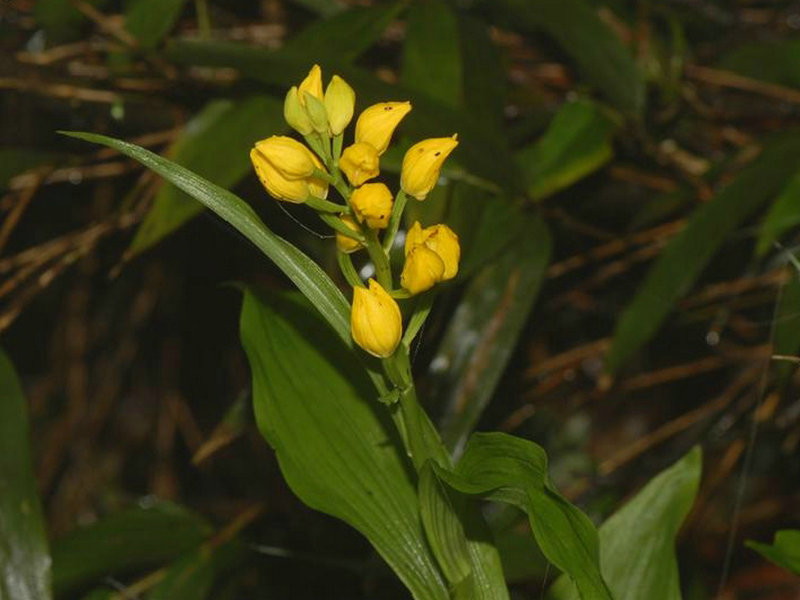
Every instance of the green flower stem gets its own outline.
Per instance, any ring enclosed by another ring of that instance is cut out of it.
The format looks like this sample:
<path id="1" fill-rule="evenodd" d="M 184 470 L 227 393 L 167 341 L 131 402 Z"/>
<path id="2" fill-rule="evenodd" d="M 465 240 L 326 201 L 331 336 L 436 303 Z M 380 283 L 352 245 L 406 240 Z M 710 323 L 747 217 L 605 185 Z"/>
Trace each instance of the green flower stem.
<path id="1" fill-rule="evenodd" d="M 363 287 L 364 285 L 359 276 L 352 261 L 350 254 L 341 251 L 337 251 L 337 259 L 339 267 L 348 284 L 354 287 Z"/>
<path id="2" fill-rule="evenodd" d="M 405 346 L 401 346 L 393 356 L 383 361 L 387 376 L 399 390 L 399 401 L 394 407 L 393 419 L 406 446 L 406 451 L 418 473 L 429 459 L 444 467 L 451 467 L 450 457 L 437 431 L 418 401 L 412 376 L 408 351 Z"/>
<path id="3" fill-rule="evenodd" d="M 350 208 L 348 206 L 342 205 L 312 196 L 310 196 L 306 199 L 305 204 L 317 211 L 321 212 L 339 214 L 345 213 L 346 214 L 350 212 Z"/>
<path id="4" fill-rule="evenodd" d="M 313 132 L 308 135 L 303 136 L 306 142 L 323 161 L 329 169 L 328 158 L 330 151 L 325 148 L 324 140 L 317 133 Z"/>
<path id="5" fill-rule="evenodd" d="M 392 276 L 390 267 L 387 256 L 380 244 L 375 230 L 365 228 L 366 247 L 370 257 L 375 267 L 378 283 L 386 290 L 392 290 Z"/>
<path id="6" fill-rule="evenodd" d="M 388 253 L 391 249 L 400 224 L 401 218 L 407 202 L 407 196 L 401 189 L 397 193 L 395 198 L 392 212 L 388 226 L 384 236 L 383 245 L 384 251 Z"/>
<path id="7" fill-rule="evenodd" d="M 328 213 L 320 212 L 319 215 L 322 220 L 336 231 L 347 237 L 354 239 L 363 244 L 366 244 L 366 239 L 361 233 L 352 229 L 346 225 L 337 217 Z"/>
<path id="8" fill-rule="evenodd" d="M 390 290 L 389 293 L 392 298 L 399 299 L 408 299 L 412 297 L 411 293 L 404 289 L 396 289 L 394 290 Z"/>
<path id="9" fill-rule="evenodd" d="M 333 138 L 333 155 L 334 165 L 338 170 L 338 162 L 341 156 L 343 143 L 343 132 Z"/>
<path id="10" fill-rule="evenodd" d="M 352 192 L 350 188 L 342 178 L 338 170 L 337 169 L 331 183 L 334 187 L 339 193 L 347 202 L 349 206 L 350 197 Z"/>
<path id="11" fill-rule="evenodd" d="M 411 317 L 405 329 L 402 340 L 404 345 L 409 348 L 414 339 L 421 329 L 425 322 L 432 308 L 434 296 L 433 292 L 428 292 L 421 295 L 415 307 Z"/>

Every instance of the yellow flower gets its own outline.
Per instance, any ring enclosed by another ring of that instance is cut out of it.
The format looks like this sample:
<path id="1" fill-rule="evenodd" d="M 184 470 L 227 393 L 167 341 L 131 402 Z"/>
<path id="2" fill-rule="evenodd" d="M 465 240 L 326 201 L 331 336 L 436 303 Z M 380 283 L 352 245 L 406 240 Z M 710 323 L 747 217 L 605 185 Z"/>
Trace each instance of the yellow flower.
<path id="1" fill-rule="evenodd" d="M 345 253 L 352 253 L 362 248 L 363 246 L 360 242 L 339 232 L 336 232 L 336 243 L 339 250 Z M 359 228 L 356 222 L 349 216 L 344 215 L 339 218 L 345 225 L 354 231 L 359 231 Z"/>
<path id="2" fill-rule="evenodd" d="M 309 135 L 313 130 L 313 126 L 303 104 L 301 104 L 297 86 L 292 86 L 286 96 L 284 104 L 284 117 L 287 123 L 300 134 L 304 136 Z"/>
<path id="3" fill-rule="evenodd" d="M 392 355 L 400 342 L 402 331 L 402 317 L 399 307 L 394 299 L 375 280 L 369 279 L 368 288 L 362 287 L 354 288 L 353 300 L 351 316 L 351 334 L 355 342 L 368 353 L 380 358 L 385 358 Z"/>
<path id="4" fill-rule="evenodd" d="M 406 235 L 405 246 L 406 261 L 401 276 L 401 286 L 413 294 L 429 289 L 437 282 L 451 279 L 457 274 L 460 257 L 460 246 L 457 234 L 451 229 L 445 225 L 440 224 L 423 229 L 419 222 L 415 222 Z M 435 256 L 438 262 L 434 260 L 431 256 Z"/>
<path id="5" fill-rule="evenodd" d="M 313 174 L 315 168 L 320 168 L 320 164 L 314 155 L 306 146 L 294 139 L 286 136 L 272 136 L 266 139 L 256 142 L 255 147 L 258 152 L 263 155 L 282 176 L 287 179 L 300 179 L 308 177 Z"/>
<path id="6" fill-rule="evenodd" d="M 305 79 L 300 84 L 298 88 L 298 95 L 300 103 L 304 108 L 306 105 L 306 100 L 305 93 L 307 93 L 321 101 L 323 100 L 322 79 L 321 69 L 318 64 L 313 65 Z"/>
<path id="7" fill-rule="evenodd" d="M 424 246 L 436 253 L 444 263 L 444 271 L 442 275 L 442 280 L 449 280 L 457 275 L 460 257 L 460 248 L 459 239 L 456 233 L 446 225 L 439 224 L 426 228 L 424 231 L 425 237 L 424 242 Z"/>
<path id="8" fill-rule="evenodd" d="M 324 104 L 326 111 L 331 134 L 336 135 L 340 135 L 350 122 L 354 113 L 355 97 L 355 92 L 340 76 L 334 75 L 328 85 L 324 95 Z"/>
<path id="9" fill-rule="evenodd" d="M 314 154 L 299 142 L 280 136 L 274 136 L 256 144 L 249 155 L 260 180 L 270 195 L 280 200 L 296 203 L 305 202 L 309 195 L 325 199 L 328 192 L 328 184 L 324 181 L 310 176 L 315 168 L 322 170 L 324 166 Z"/>
<path id="10" fill-rule="evenodd" d="M 339 167 L 346 175 L 348 179 L 353 186 L 360 186 L 366 181 L 375 177 L 379 174 L 379 156 L 377 151 L 371 144 L 361 142 L 353 144 L 344 150 L 339 162 Z"/>
<path id="11" fill-rule="evenodd" d="M 438 180 L 440 170 L 444 161 L 458 144 L 456 134 L 452 138 L 433 138 L 424 140 L 412 146 L 406 153 L 403 160 L 401 174 L 401 188 L 406 194 L 422 201 L 433 188 Z"/>
<path id="12" fill-rule="evenodd" d="M 400 279 L 402 287 L 414 295 L 427 290 L 442 279 L 445 269 L 445 265 L 443 261 L 435 252 L 424 245 L 420 244 L 415 246 L 407 253 L 403 270 Z"/>
<path id="13" fill-rule="evenodd" d="M 353 191 L 350 201 L 352 207 L 360 223 L 366 221 L 367 226 L 372 229 L 382 229 L 388 226 L 393 206 L 393 197 L 387 186 L 382 183 L 367 183 Z"/>
<path id="14" fill-rule="evenodd" d="M 365 142 L 371 144 L 377 151 L 380 156 L 386 151 L 394 131 L 402 119 L 409 113 L 412 107 L 410 102 L 389 102 L 376 104 L 365 109 L 360 115 L 356 123 L 355 142 Z"/>

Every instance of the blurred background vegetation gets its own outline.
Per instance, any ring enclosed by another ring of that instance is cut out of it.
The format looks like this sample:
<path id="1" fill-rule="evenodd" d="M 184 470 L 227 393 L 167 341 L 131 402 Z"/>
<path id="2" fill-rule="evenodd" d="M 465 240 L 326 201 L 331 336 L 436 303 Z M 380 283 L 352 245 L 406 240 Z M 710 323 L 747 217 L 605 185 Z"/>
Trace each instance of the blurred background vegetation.
<path id="1" fill-rule="evenodd" d="M 800 522 L 800 385 L 793 360 L 800 347 L 800 234 L 800 2 L 769 0 L 446 0 L 383 2 L 364 0 L 2 0 L 0 7 L 0 330 L 29 402 L 33 462 L 52 547 L 57 598 L 104 598 L 116 588 L 131 598 L 402 598 L 405 593 L 358 533 L 303 506 L 285 485 L 269 449 L 252 424 L 248 370 L 237 333 L 241 295 L 229 282 L 248 281 L 269 290 L 290 287 L 284 277 L 238 234 L 130 159 L 57 135 L 57 130 L 86 130 L 128 139 L 165 155 L 249 200 L 269 226 L 335 272 L 333 244 L 309 212 L 270 200 L 251 172 L 247 151 L 255 140 L 284 132 L 282 98 L 314 62 L 345 77 L 356 90 L 359 110 L 378 100 L 411 100 L 415 108 L 400 128 L 400 148 L 382 157 L 383 173 L 395 178 L 407 139 L 459 133 L 461 144 L 444 173 L 444 184 L 423 204 L 413 204 L 411 218 L 448 223 L 459 233 L 465 252 L 462 272 L 439 298 L 414 355 L 424 403 L 457 453 L 472 429 L 508 431 L 546 446 L 554 478 L 564 493 L 600 522 L 649 478 L 699 443 L 705 452 L 702 488 L 678 540 L 684 598 L 797 598 L 799 581 L 743 546 L 744 539 L 770 540 L 774 531 Z M 507 573 L 518 598 L 541 598 L 542 582 L 555 576 L 526 537 L 519 514 L 493 515 Z"/>

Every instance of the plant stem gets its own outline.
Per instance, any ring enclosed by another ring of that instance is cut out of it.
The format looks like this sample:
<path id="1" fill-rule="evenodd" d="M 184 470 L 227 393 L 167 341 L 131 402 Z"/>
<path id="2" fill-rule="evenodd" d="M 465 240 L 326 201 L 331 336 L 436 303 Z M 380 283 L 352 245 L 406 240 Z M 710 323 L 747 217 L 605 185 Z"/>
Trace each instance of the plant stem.
<path id="1" fill-rule="evenodd" d="M 352 229 L 345 224 L 337 217 L 328 213 L 321 212 L 317 214 L 322 220 L 336 231 L 347 237 L 351 238 L 363 244 L 366 243 L 364 236 L 357 231 Z"/>
<path id="2" fill-rule="evenodd" d="M 366 247 L 370 257 L 375 267 L 378 282 L 387 292 L 392 289 L 392 276 L 388 258 L 379 241 L 375 230 L 367 228 L 365 232 L 366 243 Z"/>
<path id="3" fill-rule="evenodd" d="M 342 205 L 309 195 L 305 202 L 306 205 L 320 212 L 339 214 L 345 213 L 346 214 L 350 212 L 349 206 Z"/>
<path id="4" fill-rule="evenodd" d="M 341 251 L 337 251 L 337 259 L 339 267 L 348 284 L 355 288 L 356 287 L 363 287 L 364 285 L 359 276 L 354 266 L 350 255 Z"/>
<path id="5" fill-rule="evenodd" d="M 399 226 L 407 201 L 407 197 L 403 191 L 399 190 L 396 195 L 390 220 L 384 236 L 383 245 L 384 252 L 390 252 L 394 242 L 394 239 L 399 228 Z"/>

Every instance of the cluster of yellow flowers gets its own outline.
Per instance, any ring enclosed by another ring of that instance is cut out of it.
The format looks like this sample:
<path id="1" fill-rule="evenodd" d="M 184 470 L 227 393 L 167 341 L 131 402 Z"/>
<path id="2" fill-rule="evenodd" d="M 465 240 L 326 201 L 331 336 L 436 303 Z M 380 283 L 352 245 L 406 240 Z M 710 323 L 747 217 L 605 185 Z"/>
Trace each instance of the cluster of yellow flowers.
<path id="1" fill-rule="evenodd" d="M 366 108 L 356 120 L 354 143 L 342 149 L 344 132 L 354 116 L 355 92 L 341 77 L 334 75 L 323 93 L 321 68 L 315 64 L 305 79 L 287 93 L 283 111 L 287 123 L 305 138 L 306 145 L 288 136 L 272 136 L 256 143 L 250 154 L 256 173 L 270 195 L 279 200 L 306 204 L 317 211 L 326 223 L 335 229 L 342 272 L 354 289 L 351 317 L 351 333 L 356 343 L 372 355 L 384 358 L 393 355 L 402 337 L 402 314 L 395 299 L 416 295 L 457 274 L 460 255 L 459 238 L 448 226 L 439 224 L 424 228 L 418 221 L 408 230 L 405 240 L 405 262 L 400 278 L 401 289 L 394 289 L 389 257 L 407 199 L 424 200 L 437 183 L 443 163 L 458 144 L 457 136 L 427 139 L 414 144 L 406 153 L 402 163 L 400 189 L 395 197 L 384 183 L 370 181 L 380 174 L 380 158 L 388 148 L 395 129 L 412 108 L 409 102 L 383 102 Z M 365 248 L 374 264 L 377 280 L 369 278 L 366 287 L 356 273 L 349 254 Z M 346 204 L 327 201 L 330 185 L 339 192 Z"/>

